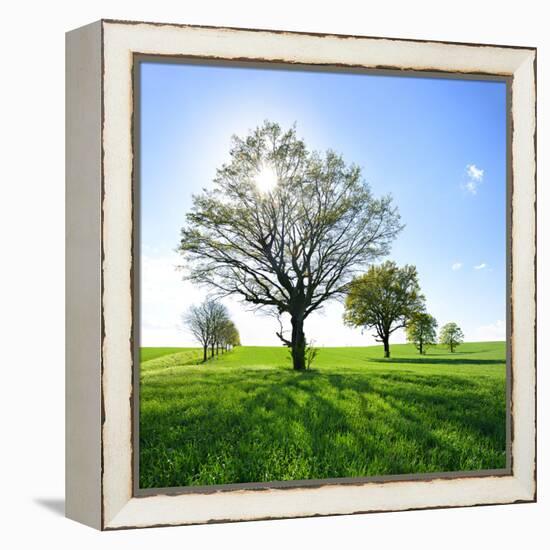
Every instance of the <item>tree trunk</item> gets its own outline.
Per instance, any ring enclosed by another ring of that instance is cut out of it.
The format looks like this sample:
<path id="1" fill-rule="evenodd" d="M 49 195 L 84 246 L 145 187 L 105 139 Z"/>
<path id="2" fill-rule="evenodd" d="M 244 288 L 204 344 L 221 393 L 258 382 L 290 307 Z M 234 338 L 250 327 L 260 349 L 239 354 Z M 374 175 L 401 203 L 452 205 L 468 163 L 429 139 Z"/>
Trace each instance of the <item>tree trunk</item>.
<path id="1" fill-rule="evenodd" d="M 389 341 L 389 337 L 385 337 L 383 340 L 384 350 L 384 357 L 386 358 L 390 358 L 390 352 Z"/>
<path id="2" fill-rule="evenodd" d="M 219 355 L 219 344 L 216 344 L 216 355 Z"/>
<path id="3" fill-rule="evenodd" d="M 214 357 L 215 348 L 215 344 L 213 342 L 211 345 L 211 357 Z"/>
<path id="4" fill-rule="evenodd" d="M 306 367 L 305 362 L 305 352 L 306 344 L 305 335 L 303 331 L 303 318 L 297 317 L 291 317 L 292 328 L 291 351 L 293 363 L 293 369 L 299 371 L 305 370 Z"/>
<path id="5" fill-rule="evenodd" d="M 206 362 L 207 360 L 207 349 L 208 347 L 206 343 L 203 347 L 203 362 Z"/>
<path id="6" fill-rule="evenodd" d="M 422 340 L 420 340 L 419 345 L 419 351 L 422 356 L 423 353 L 423 344 Z"/>

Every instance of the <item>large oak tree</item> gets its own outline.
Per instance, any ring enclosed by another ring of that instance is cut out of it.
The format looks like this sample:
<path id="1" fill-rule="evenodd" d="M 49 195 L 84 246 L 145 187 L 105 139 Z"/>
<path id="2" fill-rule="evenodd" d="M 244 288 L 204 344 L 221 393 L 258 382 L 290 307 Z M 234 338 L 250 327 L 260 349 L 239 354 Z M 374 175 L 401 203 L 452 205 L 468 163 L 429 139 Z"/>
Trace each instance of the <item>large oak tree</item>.
<path id="1" fill-rule="evenodd" d="M 267 122 L 244 137 L 233 136 L 229 161 L 218 169 L 212 185 L 193 197 L 193 206 L 182 229 L 179 249 L 188 267 L 187 278 L 198 284 L 205 284 L 222 296 L 236 295 L 253 307 L 267 308 L 280 317 L 284 314 L 290 315 L 292 330 L 290 338 L 281 331 L 276 334 L 291 350 L 294 370 L 305 370 L 306 340 L 303 323 L 311 313 L 321 308 L 327 300 L 343 295 L 352 277 L 362 268 L 388 253 L 390 245 L 401 228 L 398 212 L 389 196 L 374 198 L 357 165 L 345 163 L 341 156 L 330 150 L 323 154 L 309 151 L 294 129 L 283 131 L 277 123 Z"/>

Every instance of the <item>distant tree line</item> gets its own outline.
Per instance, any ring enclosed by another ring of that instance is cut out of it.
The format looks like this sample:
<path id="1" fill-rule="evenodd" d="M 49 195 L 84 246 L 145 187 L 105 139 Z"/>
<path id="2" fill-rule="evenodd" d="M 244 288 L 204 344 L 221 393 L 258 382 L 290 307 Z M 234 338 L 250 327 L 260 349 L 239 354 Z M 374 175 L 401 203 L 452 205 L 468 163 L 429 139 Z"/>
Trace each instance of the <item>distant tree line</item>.
<path id="1" fill-rule="evenodd" d="M 230 319 L 228 309 L 221 303 L 209 298 L 200 304 L 191 306 L 182 318 L 185 325 L 194 338 L 201 344 L 203 351 L 203 362 L 207 361 L 208 357 L 208 352 L 210 349 L 211 357 L 218 355 L 220 351 L 225 352 L 236 346 L 240 346 L 240 336 L 238 330 L 234 322 Z"/>
<path id="2" fill-rule="evenodd" d="M 344 322 L 349 326 L 367 329 L 374 329 L 377 341 L 382 342 L 384 349 L 384 357 L 390 358 L 390 335 L 402 327 L 406 330 L 407 341 L 415 346 L 420 354 L 425 354 L 428 348 L 437 344 L 437 330 L 438 324 L 435 318 L 425 311 L 425 298 L 420 289 L 416 267 L 409 265 L 398 267 L 395 262 L 387 261 L 379 265 L 372 265 L 366 273 L 351 280 L 345 302 Z M 191 306 L 183 316 L 184 323 L 189 331 L 201 345 L 203 350 L 203 362 L 207 361 L 209 350 L 211 357 L 241 344 L 238 329 L 230 317 L 226 306 L 212 298 L 208 298 L 200 304 Z M 442 327 L 439 337 L 439 343 L 448 347 L 452 354 L 463 341 L 463 332 L 456 323 L 450 322 Z M 306 350 L 306 360 L 305 369 L 309 368 L 317 353 L 317 349 L 307 345 Z"/>

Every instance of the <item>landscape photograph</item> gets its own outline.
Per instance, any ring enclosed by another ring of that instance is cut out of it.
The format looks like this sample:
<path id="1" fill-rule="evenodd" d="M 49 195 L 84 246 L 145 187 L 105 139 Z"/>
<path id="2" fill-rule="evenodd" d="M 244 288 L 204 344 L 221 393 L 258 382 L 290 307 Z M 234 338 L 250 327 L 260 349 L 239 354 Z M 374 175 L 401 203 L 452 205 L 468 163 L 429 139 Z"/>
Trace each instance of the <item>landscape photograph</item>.
<path id="1" fill-rule="evenodd" d="M 137 354 L 140 396 L 137 404 L 139 489 L 148 489 L 379 478 L 385 476 L 464 475 L 504 471 L 509 465 L 507 343 L 508 310 L 507 285 L 507 85 L 505 81 L 401 73 L 349 71 L 246 63 L 140 61 L 137 75 L 138 207 L 134 223 L 137 233 Z"/>

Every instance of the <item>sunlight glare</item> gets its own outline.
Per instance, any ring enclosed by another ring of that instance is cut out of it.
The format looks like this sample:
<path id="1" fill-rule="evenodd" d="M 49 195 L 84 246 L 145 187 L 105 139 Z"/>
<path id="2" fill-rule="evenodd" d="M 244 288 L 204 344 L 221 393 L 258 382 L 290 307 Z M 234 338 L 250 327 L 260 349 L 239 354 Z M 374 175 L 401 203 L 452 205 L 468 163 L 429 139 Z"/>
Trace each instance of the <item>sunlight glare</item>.
<path id="1" fill-rule="evenodd" d="M 255 183 L 257 187 L 261 192 L 268 193 L 277 185 L 278 181 L 277 175 L 275 170 L 272 166 L 268 164 L 263 164 L 255 178 Z"/>

